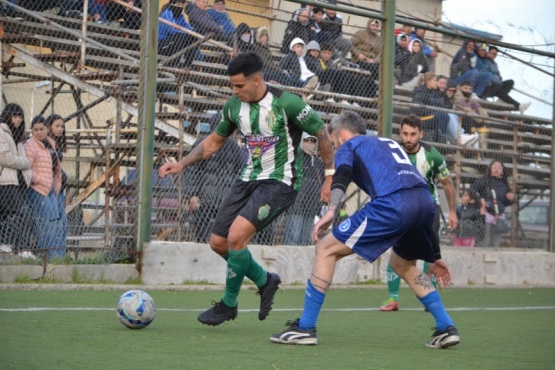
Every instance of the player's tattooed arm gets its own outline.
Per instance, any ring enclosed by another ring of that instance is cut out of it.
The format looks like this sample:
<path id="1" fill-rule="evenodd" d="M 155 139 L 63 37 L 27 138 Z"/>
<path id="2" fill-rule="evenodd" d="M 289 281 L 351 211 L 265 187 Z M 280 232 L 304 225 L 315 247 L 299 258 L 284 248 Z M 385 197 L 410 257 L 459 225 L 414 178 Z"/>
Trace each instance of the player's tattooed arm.
<path id="1" fill-rule="evenodd" d="M 333 150 L 332 145 L 330 141 L 325 127 L 316 133 L 316 137 L 318 141 L 319 146 L 320 156 L 323 162 L 326 169 L 334 169 L 333 162 Z"/>
<path id="2" fill-rule="evenodd" d="M 414 283 L 415 281 L 415 284 L 423 286 L 424 289 L 427 290 L 433 290 L 433 285 L 430 279 L 427 275 L 422 272 L 420 272 L 415 278 Z"/>
<path id="3" fill-rule="evenodd" d="M 328 206 L 328 211 L 332 211 L 335 215 L 339 211 L 341 203 L 342 200 L 345 193 L 342 189 L 336 188 L 331 191 L 330 200 Z"/>
<path id="4" fill-rule="evenodd" d="M 183 169 L 199 161 L 206 159 L 210 157 L 224 146 L 227 139 L 227 137 L 221 136 L 215 132 L 213 132 L 201 142 L 186 156 L 180 161 Z"/>

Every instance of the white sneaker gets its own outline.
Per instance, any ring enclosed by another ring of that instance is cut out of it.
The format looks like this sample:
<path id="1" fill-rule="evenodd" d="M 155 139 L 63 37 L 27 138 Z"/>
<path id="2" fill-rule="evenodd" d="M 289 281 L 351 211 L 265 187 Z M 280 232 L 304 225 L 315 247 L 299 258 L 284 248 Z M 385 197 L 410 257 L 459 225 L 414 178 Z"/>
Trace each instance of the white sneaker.
<path id="1" fill-rule="evenodd" d="M 343 99 L 344 100 L 340 100 L 339 103 L 340 104 L 345 105 L 349 105 L 349 106 L 351 105 L 347 100 Z"/>
<path id="2" fill-rule="evenodd" d="M 21 258 L 38 259 L 38 258 L 29 251 L 23 251 L 18 254 Z"/>
<path id="3" fill-rule="evenodd" d="M 325 100 L 325 102 L 332 103 L 336 103 L 336 102 L 333 98 L 329 98 Z"/>
<path id="4" fill-rule="evenodd" d="M 314 90 L 318 88 L 319 86 L 319 81 L 317 76 L 313 76 L 308 79 L 306 84 L 305 84 L 304 88 L 311 90 Z"/>
<path id="5" fill-rule="evenodd" d="M 477 142 L 478 142 L 479 138 L 479 134 L 477 133 L 471 134 L 467 134 L 461 133 L 461 144 L 464 146 L 470 147 Z"/>
<path id="6" fill-rule="evenodd" d="M 0 253 L 12 253 L 13 251 L 11 246 L 10 245 L 6 245 L 4 244 L 5 245 L 0 245 Z"/>
<path id="7" fill-rule="evenodd" d="M 518 109 L 522 115 L 530 106 L 531 104 L 531 102 L 526 102 L 528 103 L 523 103 L 519 104 L 519 108 Z"/>

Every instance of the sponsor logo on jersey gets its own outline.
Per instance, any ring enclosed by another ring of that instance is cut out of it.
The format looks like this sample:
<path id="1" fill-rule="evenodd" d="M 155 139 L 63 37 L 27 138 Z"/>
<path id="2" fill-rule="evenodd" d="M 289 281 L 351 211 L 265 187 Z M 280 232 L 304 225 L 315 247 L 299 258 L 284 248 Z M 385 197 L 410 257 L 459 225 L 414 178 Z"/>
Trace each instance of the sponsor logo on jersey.
<path id="1" fill-rule="evenodd" d="M 259 208 L 258 213 L 258 219 L 261 221 L 268 217 L 270 213 L 270 206 L 267 204 Z"/>
<path id="2" fill-rule="evenodd" d="M 351 221 L 350 219 L 346 219 L 339 225 L 339 229 L 341 232 L 345 232 L 349 229 L 351 225 Z"/>
<path id="3" fill-rule="evenodd" d="M 253 159 L 259 158 L 261 156 L 267 151 L 273 147 L 279 140 L 279 136 L 265 136 L 258 134 L 254 135 L 248 135 L 246 138 L 247 147 L 251 154 Z"/>
<path id="4" fill-rule="evenodd" d="M 306 105 L 301 112 L 297 115 L 296 119 L 301 122 L 307 119 L 308 119 L 308 117 L 312 115 L 313 111 L 312 107 L 308 105 Z"/>

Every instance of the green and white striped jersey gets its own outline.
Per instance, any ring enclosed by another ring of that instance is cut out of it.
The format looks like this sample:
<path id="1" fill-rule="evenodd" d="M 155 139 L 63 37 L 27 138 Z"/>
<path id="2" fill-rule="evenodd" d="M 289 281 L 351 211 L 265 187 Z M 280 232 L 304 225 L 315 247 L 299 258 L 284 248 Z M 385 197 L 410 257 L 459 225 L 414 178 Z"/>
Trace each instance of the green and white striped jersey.
<path id="1" fill-rule="evenodd" d="M 450 176 L 448 167 L 444 159 L 436 148 L 426 143 L 420 142 L 420 147 L 419 151 L 413 154 L 409 154 L 407 153 L 412 163 L 421 175 L 426 181 L 436 204 L 439 205 L 439 197 L 436 180 L 442 180 Z"/>
<path id="2" fill-rule="evenodd" d="M 254 181 L 268 179 L 280 181 L 298 190 L 302 180 L 302 152 L 300 145 L 303 131 L 313 135 L 323 128 L 323 122 L 309 105 L 296 95 L 273 87 L 268 87 L 267 92 L 261 100 L 255 103 L 244 103 L 234 96 L 227 102 L 223 109 L 222 118 L 215 130 L 220 136 L 229 137 L 237 128 L 244 137 L 249 156 L 241 175 L 243 181 Z"/>

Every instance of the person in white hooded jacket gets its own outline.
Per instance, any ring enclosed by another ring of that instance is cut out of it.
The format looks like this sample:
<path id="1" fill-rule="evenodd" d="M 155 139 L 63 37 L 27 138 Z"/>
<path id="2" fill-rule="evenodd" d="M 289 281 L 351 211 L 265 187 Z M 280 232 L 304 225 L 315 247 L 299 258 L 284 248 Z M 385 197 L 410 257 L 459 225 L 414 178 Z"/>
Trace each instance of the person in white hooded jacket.
<path id="1" fill-rule="evenodd" d="M 279 67 L 287 72 L 295 79 L 304 83 L 304 88 L 313 89 L 318 86 L 318 78 L 315 73 L 308 68 L 305 58 L 306 52 L 306 44 L 302 39 L 297 37 L 290 42 L 290 53 L 283 57 L 279 63 Z"/>
<path id="2" fill-rule="evenodd" d="M 30 182 L 31 176 L 30 169 L 30 163 L 25 154 L 23 143 L 25 139 L 25 126 L 23 110 L 19 105 L 11 103 L 6 106 L 0 117 L 0 243 L 3 247 L 3 252 L 18 251 L 29 248 L 30 233 L 29 220 L 27 209 L 26 189 Z"/>

